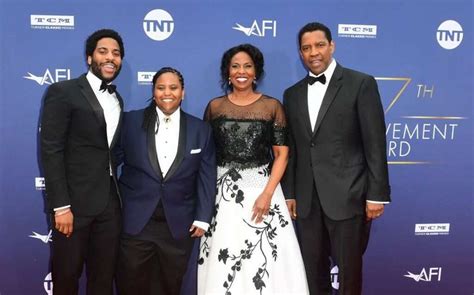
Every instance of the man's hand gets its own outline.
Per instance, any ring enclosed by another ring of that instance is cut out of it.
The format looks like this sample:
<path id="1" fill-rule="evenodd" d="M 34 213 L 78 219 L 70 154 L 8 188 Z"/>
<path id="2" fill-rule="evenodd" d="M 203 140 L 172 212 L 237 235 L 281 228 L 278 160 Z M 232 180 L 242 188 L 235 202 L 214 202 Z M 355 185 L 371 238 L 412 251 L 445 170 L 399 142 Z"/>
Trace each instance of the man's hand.
<path id="1" fill-rule="evenodd" d="M 384 210 L 384 204 L 380 204 L 368 202 L 366 202 L 366 217 L 367 221 L 372 220 L 379 217 L 383 214 Z"/>
<path id="2" fill-rule="evenodd" d="M 60 232 L 69 237 L 72 235 L 73 229 L 73 215 L 72 211 L 68 208 L 66 209 L 55 212 L 55 228 Z"/>
<path id="3" fill-rule="evenodd" d="M 293 220 L 295 220 L 297 216 L 296 211 L 296 200 L 294 199 L 289 199 L 285 201 L 288 208 L 290 216 Z"/>
<path id="4" fill-rule="evenodd" d="M 205 230 L 197 226 L 194 225 L 193 224 L 189 230 L 190 233 L 192 233 L 191 236 L 192 238 L 196 238 L 204 236 Z"/>

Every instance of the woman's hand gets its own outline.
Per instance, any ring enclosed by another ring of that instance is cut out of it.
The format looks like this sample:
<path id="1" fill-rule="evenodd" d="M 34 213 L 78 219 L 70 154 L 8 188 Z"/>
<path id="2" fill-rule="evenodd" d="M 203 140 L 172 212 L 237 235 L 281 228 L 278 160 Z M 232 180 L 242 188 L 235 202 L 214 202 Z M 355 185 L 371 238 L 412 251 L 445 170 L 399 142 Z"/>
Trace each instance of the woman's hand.
<path id="1" fill-rule="evenodd" d="M 272 196 L 272 194 L 267 193 L 263 192 L 256 200 L 252 209 L 253 214 L 252 215 L 251 220 L 255 222 L 255 223 L 259 223 L 263 221 L 268 215 L 270 207 Z"/>

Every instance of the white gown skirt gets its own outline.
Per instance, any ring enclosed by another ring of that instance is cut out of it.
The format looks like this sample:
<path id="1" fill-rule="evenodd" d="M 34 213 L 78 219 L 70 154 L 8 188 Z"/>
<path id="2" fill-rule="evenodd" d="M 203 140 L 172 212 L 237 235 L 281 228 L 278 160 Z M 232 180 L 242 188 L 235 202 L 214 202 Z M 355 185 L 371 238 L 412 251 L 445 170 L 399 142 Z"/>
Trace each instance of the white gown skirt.
<path id="1" fill-rule="evenodd" d="M 257 224 L 251 221 L 252 208 L 256 199 L 262 192 L 268 181 L 270 170 L 265 167 L 261 167 L 242 170 L 225 167 L 218 167 L 218 175 L 216 205 L 216 214 L 207 233 L 201 240 L 198 267 L 198 295 L 249 295 L 253 294 L 284 295 L 298 295 L 309 294 L 303 261 L 293 225 L 291 221 L 280 184 L 276 189 L 272 198 L 269 215 L 262 222 Z"/>

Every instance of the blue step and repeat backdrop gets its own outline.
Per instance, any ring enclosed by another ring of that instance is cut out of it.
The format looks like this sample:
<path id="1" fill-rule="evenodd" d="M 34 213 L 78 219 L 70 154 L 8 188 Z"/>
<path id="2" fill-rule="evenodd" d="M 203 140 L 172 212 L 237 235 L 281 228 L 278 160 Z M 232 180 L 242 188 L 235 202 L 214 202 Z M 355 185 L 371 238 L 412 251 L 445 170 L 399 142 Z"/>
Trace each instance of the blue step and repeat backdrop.
<path id="1" fill-rule="evenodd" d="M 364 294 L 473 294 L 473 286 L 473 102 L 473 2 L 452 0 L 436 1 L 256 1 L 125 1 L 1 0 L 0 13 L 0 238 L 0 295 L 52 294 L 49 260 L 51 233 L 44 210 L 44 184 L 38 159 L 38 122 L 42 98 L 46 88 L 54 82 L 70 79 L 85 72 L 84 41 L 90 33 L 100 28 L 112 28 L 120 32 L 124 40 L 126 52 L 122 71 L 116 82 L 125 102 L 126 110 L 143 108 L 151 96 L 151 76 L 162 66 L 173 66 L 184 74 L 186 87 L 185 110 L 200 117 L 209 99 L 222 93 L 219 87 L 219 66 L 222 53 L 233 45 L 251 42 L 264 52 L 266 76 L 258 89 L 280 99 L 284 90 L 306 74 L 299 57 L 296 36 L 300 27 L 309 21 L 320 21 L 331 27 L 336 45 L 335 59 L 342 65 L 372 74 L 378 82 L 386 113 L 387 150 L 393 202 L 387 206 L 385 215 L 374 223 L 364 267 Z M 338 289 L 336 265 L 332 270 L 333 288 Z"/>

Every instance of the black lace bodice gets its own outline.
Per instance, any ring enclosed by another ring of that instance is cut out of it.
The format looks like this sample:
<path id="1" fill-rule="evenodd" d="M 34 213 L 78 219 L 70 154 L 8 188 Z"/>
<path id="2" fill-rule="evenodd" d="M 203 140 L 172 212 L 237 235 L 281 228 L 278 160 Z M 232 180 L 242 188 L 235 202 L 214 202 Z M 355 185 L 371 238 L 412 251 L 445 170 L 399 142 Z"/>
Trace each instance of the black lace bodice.
<path id="1" fill-rule="evenodd" d="M 272 152 L 271 147 L 275 145 L 278 146 L 287 145 L 286 126 L 286 121 L 283 108 L 281 104 L 277 99 L 263 95 L 257 101 L 245 106 L 240 106 L 233 103 L 229 100 L 227 96 L 218 97 L 210 101 L 206 109 L 205 118 L 212 125 L 217 151 L 217 164 L 220 166 L 230 166 L 241 169 L 253 168 L 270 163 L 272 159 Z"/>

